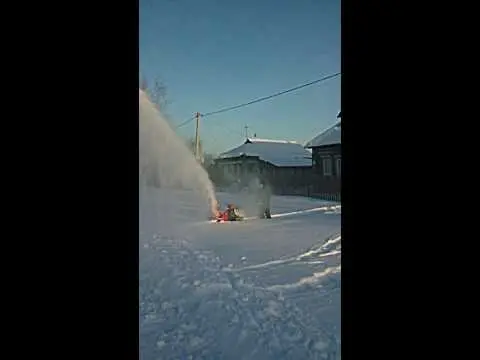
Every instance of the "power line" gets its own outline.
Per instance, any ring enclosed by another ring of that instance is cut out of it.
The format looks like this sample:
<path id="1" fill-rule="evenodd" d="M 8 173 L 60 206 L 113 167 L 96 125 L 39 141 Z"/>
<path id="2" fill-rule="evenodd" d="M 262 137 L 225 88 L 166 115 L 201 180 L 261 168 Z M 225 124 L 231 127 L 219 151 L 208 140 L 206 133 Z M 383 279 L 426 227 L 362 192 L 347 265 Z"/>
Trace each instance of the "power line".
<path id="1" fill-rule="evenodd" d="M 341 72 L 330 75 L 324 77 L 289 89 L 267 96 L 263 97 L 241 104 L 225 108 L 215 111 L 203 114 L 201 116 L 205 117 L 225 112 L 240 108 L 246 106 L 263 101 L 300 89 L 335 77 L 340 75 Z"/>
<path id="2" fill-rule="evenodd" d="M 248 102 L 233 106 L 225 108 L 219 110 L 201 114 L 202 117 L 205 117 L 233 110 L 266 100 L 295 91 L 300 89 L 306 87 L 316 84 L 320 82 L 325 81 L 338 76 L 342 73 L 338 72 L 304 84 L 282 91 L 275 93 L 271 95 L 259 98 Z M 194 115 L 193 117 L 186 120 L 177 126 L 176 127 L 177 129 L 186 125 L 192 121 L 196 119 Z"/>
<path id="3" fill-rule="evenodd" d="M 235 131 L 223 125 L 219 127 L 232 135 L 234 135 L 242 137 L 244 136 L 242 132 L 240 131 Z M 188 124 L 194 120 L 196 119 L 195 115 L 194 117 L 190 118 L 176 126 L 175 129 L 177 129 Z M 211 134 L 210 135 L 211 137 Z"/>
<path id="4" fill-rule="evenodd" d="M 186 120 L 177 126 L 175 128 L 177 129 L 186 125 L 196 119 L 196 117 L 194 116 Z"/>

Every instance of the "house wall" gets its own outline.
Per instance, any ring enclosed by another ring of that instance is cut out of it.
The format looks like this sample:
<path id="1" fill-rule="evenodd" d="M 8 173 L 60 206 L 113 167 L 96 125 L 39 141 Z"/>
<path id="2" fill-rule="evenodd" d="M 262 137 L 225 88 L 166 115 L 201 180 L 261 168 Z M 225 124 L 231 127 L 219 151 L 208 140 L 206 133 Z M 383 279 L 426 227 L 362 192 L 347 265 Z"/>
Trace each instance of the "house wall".
<path id="1" fill-rule="evenodd" d="M 340 194 L 341 190 L 341 144 L 312 148 L 312 170 L 313 168 L 311 187 L 311 193 L 318 194 Z"/>
<path id="2" fill-rule="evenodd" d="M 250 157 L 237 157 L 239 158 L 217 159 L 214 166 L 210 168 L 209 174 L 213 182 L 218 186 L 228 186 L 240 182 L 243 187 L 251 178 L 260 174 L 260 162 L 258 158 Z"/>
<path id="3" fill-rule="evenodd" d="M 308 191 L 311 181 L 312 169 L 310 166 L 306 167 L 277 167 L 256 157 L 238 157 L 240 158 L 218 159 L 211 171 L 211 178 L 217 186 L 227 186 L 236 182 L 241 186 L 246 186 L 254 177 L 266 180 L 275 194 L 303 194 Z"/>
<path id="4" fill-rule="evenodd" d="M 273 167 L 270 171 L 268 180 L 274 190 L 275 193 L 281 195 L 303 195 L 308 192 L 309 184 L 311 183 L 312 167 Z"/>

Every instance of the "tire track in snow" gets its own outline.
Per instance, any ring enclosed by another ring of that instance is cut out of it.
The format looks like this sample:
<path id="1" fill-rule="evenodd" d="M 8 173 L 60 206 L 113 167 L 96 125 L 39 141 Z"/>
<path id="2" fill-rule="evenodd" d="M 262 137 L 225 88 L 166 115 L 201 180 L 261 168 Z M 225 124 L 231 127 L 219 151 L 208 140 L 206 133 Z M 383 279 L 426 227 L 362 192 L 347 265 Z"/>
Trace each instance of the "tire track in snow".
<path id="1" fill-rule="evenodd" d="M 317 322 L 283 297 L 280 293 L 263 288 L 253 287 L 243 281 L 239 274 L 232 272 L 224 272 L 219 261 L 212 253 L 192 250 L 186 242 L 165 238 L 142 250 L 140 286 L 140 331 L 141 359 L 167 358 L 254 359 L 338 359 L 339 349 L 335 337 L 321 328 Z M 154 264 L 155 271 L 150 270 Z"/>
<path id="2" fill-rule="evenodd" d="M 341 235 L 337 234 L 328 238 L 319 246 L 317 245 L 311 249 L 297 256 L 290 257 L 286 258 L 234 269 L 229 269 L 226 271 L 235 272 L 252 271 L 270 268 L 276 268 L 280 266 L 294 266 L 303 264 L 312 265 L 319 265 L 322 267 L 326 265 L 325 260 L 320 260 L 341 254 Z M 326 285 L 326 291 L 335 291 L 339 289 L 339 284 L 340 278 L 335 274 L 341 274 L 341 264 L 324 268 L 320 271 L 314 271 L 311 275 L 302 277 L 292 282 L 264 286 L 266 290 L 281 292 L 298 290 L 304 287 L 323 287 Z M 281 271 L 290 271 L 285 269 Z"/>
<path id="3" fill-rule="evenodd" d="M 302 254 L 297 257 L 297 260 L 299 260 L 319 254 L 322 254 L 323 251 L 330 249 L 330 245 L 333 245 L 341 242 L 341 235 L 336 235 L 335 237 L 327 239 L 328 240 L 319 247 L 320 248 L 315 248 Z M 338 251 L 339 254 L 342 251 Z M 325 254 L 324 254 L 324 256 L 329 256 Z M 320 257 L 323 255 L 319 255 Z"/>
<path id="4" fill-rule="evenodd" d="M 311 276 L 302 278 L 298 281 L 290 284 L 286 284 L 274 285 L 267 287 L 268 290 L 272 290 L 276 291 L 281 290 L 290 290 L 299 288 L 308 285 L 312 285 L 318 283 L 321 278 L 325 277 L 330 274 L 335 274 L 341 272 L 341 266 L 337 266 L 335 267 L 327 267 L 324 271 L 320 272 L 316 272 Z"/>
<path id="5" fill-rule="evenodd" d="M 283 259 L 274 260 L 263 263 L 240 267 L 240 268 L 229 269 L 229 271 L 237 272 L 260 269 L 274 266 L 292 264 L 292 263 L 303 262 L 304 259 L 315 256 L 320 257 L 326 257 L 338 254 L 341 254 L 341 250 L 335 250 L 325 253 L 323 252 L 329 249 L 331 245 L 335 245 L 341 242 L 341 235 L 334 235 L 336 236 L 327 239 L 320 247 L 314 248 L 301 254 L 300 255 Z"/>

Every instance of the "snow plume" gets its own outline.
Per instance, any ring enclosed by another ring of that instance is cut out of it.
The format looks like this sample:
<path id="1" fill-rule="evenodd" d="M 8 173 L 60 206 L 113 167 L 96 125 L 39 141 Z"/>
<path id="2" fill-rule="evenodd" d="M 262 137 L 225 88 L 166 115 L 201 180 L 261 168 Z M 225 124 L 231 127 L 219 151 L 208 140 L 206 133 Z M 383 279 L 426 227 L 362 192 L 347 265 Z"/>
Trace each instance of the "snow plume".
<path id="1" fill-rule="evenodd" d="M 140 200 L 148 187 L 153 187 L 163 189 L 184 189 L 193 190 L 194 195 L 198 195 L 205 201 L 206 207 L 200 210 L 207 213 L 214 208 L 216 201 L 214 189 L 207 173 L 184 143 L 175 133 L 144 92 L 139 89 L 139 168 Z"/>

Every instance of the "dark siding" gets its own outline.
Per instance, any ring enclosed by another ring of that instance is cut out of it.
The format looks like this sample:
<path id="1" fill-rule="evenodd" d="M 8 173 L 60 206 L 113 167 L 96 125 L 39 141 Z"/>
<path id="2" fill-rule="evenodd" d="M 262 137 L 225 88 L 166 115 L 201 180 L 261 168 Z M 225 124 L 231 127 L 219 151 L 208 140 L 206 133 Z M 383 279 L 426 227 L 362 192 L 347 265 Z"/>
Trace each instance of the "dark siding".
<path id="1" fill-rule="evenodd" d="M 341 190 L 341 171 L 338 171 L 337 164 L 341 165 L 341 145 L 339 144 L 314 148 L 312 148 L 312 167 L 313 165 L 312 185 L 311 192 L 317 194 L 340 194 Z M 325 170 L 323 164 L 324 157 L 330 159 L 331 163 L 331 175 L 325 175 Z M 340 164 L 336 161 L 340 158 Z"/>
<path id="2" fill-rule="evenodd" d="M 222 159 L 218 159 L 215 165 L 210 171 L 212 179 L 217 186 L 227 186 L 236 180 L 238 180 L 244 185 L 248 184 L 248 181 L 254 176 L 264 179 L 272 188 L 275 194 L 292 194 L 307 195 L 311 186 L 312 176 L 312 169 L 310 166 L 306 167 L 278 167 L 254 157 L 237 157 L 239 158 Z M 225 178 L 223 168 L 233 162 L 238 163 L 239 172 Z"/>

